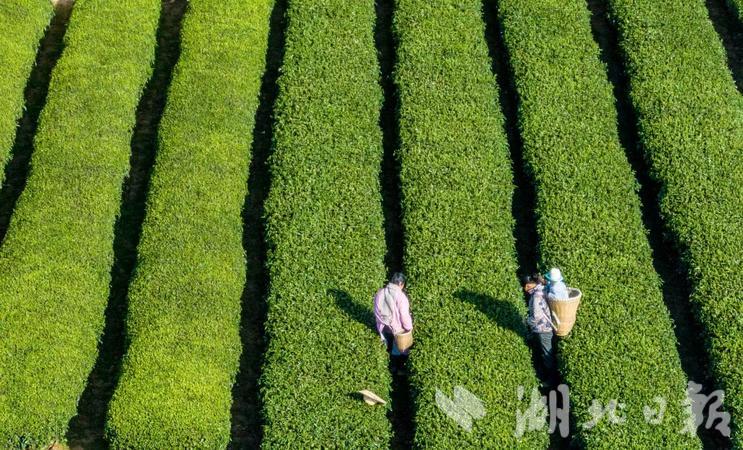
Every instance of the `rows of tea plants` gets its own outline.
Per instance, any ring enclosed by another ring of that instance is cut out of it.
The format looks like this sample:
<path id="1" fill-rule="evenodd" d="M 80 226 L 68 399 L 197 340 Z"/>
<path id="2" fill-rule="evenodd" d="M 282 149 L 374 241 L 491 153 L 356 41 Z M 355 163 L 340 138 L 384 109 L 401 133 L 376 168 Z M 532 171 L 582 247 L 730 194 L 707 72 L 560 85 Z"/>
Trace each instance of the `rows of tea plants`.
<path id="1" fill-rule="evenodd" d="M 653 177 L 661 184 L 660 207 L 667 228 L 681 249 L 693 291 L 690 299 L 706 332 L 706 341 L 716 381 L 726 392 L 725 402 L 730 411 L 737 431 L 732 438 L 739 448 L 743 448 L 743 365 L 743 291 L 737 288 L 743 250 L 743 174 L 734 164 L 743 159 L 743 99 L 738 92 L 726 63 L 725 51 L 710 21 L 703 1 L 609 0 L 610 11 L 617 26 L 631 86 L 631 99 L 638 114 L 641 141 Z"/>
<path id="2" fill-rule="evenodd" d="M 292 0 L 287 10 L 286 50 L 275 111 L 274 153 L 270 156 L 271 189 L 266 203 L 269 277 L 270 281 L 266 330 L 268 345 L 261 381 L 264 423 L 264 448 L 386 448 L 390 438 L 390 425 L 384 407 L 370 408 L 350 394 L 366 387 L 389 400 L 390 377 L 385 349 L 375 331 L 370 297 L 383 284 L 385 247 L 379 175 L 382 153 L 382 135 L 377 122 L 382 99 L 374 40 L 375 9 L 373 0 Z"/>
<path id="3" fill-rule="evenodd" d="M 110 407 L 107 431 L 112 448 L 224 448 L 230 440 L 231 387 L 235 379 L 241 347 L 239 328 L 242 289 L 245 281 L 241 210 L 246 194 L 252 128 L 266 52 L 271 0 L 246 3 L 238 0 L 191 0 L 182 30 L 181 56 L 176 68 L 160 130 L 160 141 L 148 197 L 148 206 L 138 249 L 139 263 L 130 291 L 127 326 L 130 343 L 124 360 L 121 378 Z"/>
<path id="4" fill-rule="evenodd" d="M 50 2 L 46 0 L 7 0 L 0 4 L 0 36 L 0 102 L 0 182 L 2 182 L 2 170 L 9 158 L 17 123 L 24 107 L 24 88 L 36 57 L 36 50 L 53 12 Z"/>
<path id="5" fill-rule="evenodd" d="M 587 448 L 616 448 L 628 441 L 641 448 L 667 445 L 676 448 L 699 446 L 696 436 L 679 434 L 685 415 L 681 407 L 687 382 L 675 344 L 673 326 L 662 296 L 659 277 L 653 269 L 651 252 L 644 229 L 634 175 L 619 141 L 612 89 L 591 33 L 589 12 L 583 0 L 571 0 L 547 4 L 533 0 L 503 0 L 498 3 L 499 17 L 518 95 L 520 130 L 524 145 L 524 159 L 536 189 L 536 208 L 541 264 L 561 266 L 569 277 L 568 281 L 581 289 L 585 297 L 580 309 L 580 325 L 560 345 L 562 375 L 570 387 L 572 413 L 579 424 L 591 422 L 593 399 L 606 404 L 613 399 L 625 404 L 625 424 L 617 425 L 605 420 L 594 427 L 578 428 L 576 439 Z M 655 405 L 657 395 L 669 400 L 664 422 L 656 426 L 647 422 L 642 408 Z"/>
<path id="6" fill-rule="evenodd" d="M 529 393 L 537 384 L 524 325 L 526 310 L 518 283 L 513 230 L 513 175 L 496 80 L 492 73 L 481 8 L 498 18 L 518 99 L 519 126 L 526 168 L 535 186 L 540 265 L 563 267 L 569 282 L 585 292 L 578 327 L 560 343 L 560 370 L 569 386 L 575 445 L 587 448 L 648 447 L 699 448 L 697 435 L 683 432 L 685 376 L 644 228 L 635 178 L 618 137 L 614 99 L 584 1 L 492 0 L 396 0 L 394 18 L 398 60 L 394 76 L 399 96 L 400 168 L 406 269 L 416 322 L 416 344 L 410 360 L 416 447 L 545 448 L 550 440 L 544 428 L 514 434 L 517 414 L 529 407 Z M 385 241 L 379 174 L 383 152 L 379 116 L 382 100 L 374 35 L 374 0 L 292 0 L 288 2 L 285 53 L 276 105 L 270 193 L 266 203 L 269 286 L 265 353 L 261 385 L 264 448 L 385 448 L 391 440 L 390 406 L 369 408 L 352 393 L 367 388 L 390 400 L 388 356 L 374 329 L 371 296 L 385 281 Z M 241 212 L 246 192 L 253 124 L 266 54 L 272 0 L 191 0 L 182 31 L 182 56 L 176 68 L 163 120 L 127 317 L 127 353 L 107 418 L 106 433 L 112 448 L 220 448 L 230 443 L 232 391 L 241 350 L 239 309 L 246 276 Z M 153 66 L 160 0 L 82 0 L 77 2 L 39 123 L 28 178 L 0 252 L 0 448 L 41 448 L 64 438 L 97 356 L 113 261 L 113 231 L 129 161 L 135 111 Z M 743 158 L 743 105 L 703 1 L 606 0 L 619 35 L 643 148 L 654 179 L 662 186 L 659 202 L 668 234 L 680 248 L 692 287 L 691 305 L 705 330 L 712 372 L 733 418 L 735 448 L 743 448 L 743 294 L 735 287 L 743 249 L 743 175 L 733 164 Z M 0 171 L 8 160 L 28 76 L 53 9 L 47 0 L 2 0 L 0 8 Z M 482 401 L 486 413 L 466 429 L 446 415 L 435 400 L 465 388 Z M 620 424 L 606 415 L 595 425 L 596 403 L 620 402 Z M 660 408 L 659 397 L 668 403 L 659 424 L 648 419 L 646 407 Z M 743 15 L 743 0 L 727 2 Z"/>
<path id="7" fill-rule="evenodd" d="M 529 406 L 518 401 L 517 389 L 521 385 L 529 392 L 538 385 L 525 337 L 525 307 L 517 277 L 512 214 L 513 177 L 496 81 L 492 73 L 479 1 L 427 0 L 400 0 L 397 4 L 394 28 L 398 43 L 398 64 L 394 75 L 400 94 L 401 176 L 405 238 L 405 265 L 410 277 L 410 290 L 416 321 L 416 346 L 411 356 L 412 372 L 411 383 L 415 391 L 416 445 L 427 448 L 455 448 L 468 445 L 486 448 L 546 448 L 548 440 L 546 431 L 531 432 L 521 439 L 514 434 L 516 411 Z M 457 385 L 465 388 L 481 399 L 488 413 L 468 431 L 440 411 L 435 398 L 437 390 L 451 397 Z"/>
<path id="8" fill-rule="evenodd" d="M 161 2 L 153 0 L 110 1 L 106 0 L 79 1 L 67 32 L 65 50 L 52 76 L 47 103 L 41 115 L 27 185 L 17 205 L 6 239 L 0 252 L 0 341 L 3 347 L 0 361 L 0 446 L 43 445 L 64 436 L 97 355 L 97 344 L 103 327 L 112 260 L 113 228 L 120 202 L 122 182 L 129 168 L 130 143 L 139 96 L 151 72 Z"/>

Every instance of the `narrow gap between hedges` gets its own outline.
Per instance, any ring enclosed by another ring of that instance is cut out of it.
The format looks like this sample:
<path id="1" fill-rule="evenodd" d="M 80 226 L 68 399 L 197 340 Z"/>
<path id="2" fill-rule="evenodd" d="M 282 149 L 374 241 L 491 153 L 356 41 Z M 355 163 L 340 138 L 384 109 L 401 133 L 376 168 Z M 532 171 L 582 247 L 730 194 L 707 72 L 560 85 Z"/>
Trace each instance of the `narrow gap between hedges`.
<path id="1" fill-rule="evenodd" d="M 396 154 L 400 146 L 399 111 L 399 96 L 394 79 L 394 73 L 396 62 L 396 41 L 393 29 L 394 0 L 377 0 L 375 4 L 376 14 L 375 41 L 380 69 L 380 83 L 384 96 L 379 118 L 379 124 L 383 134 L 383 157 L 380 169 L 380 180 L 384 218 L 385 239 L 387 251 L 385 261 L 389 274 L 403 270 L 404 240 L 404 231 L 402 221 L 402 200 L 400 174 L 400 164 Z M 412 449 L 415 430 L 413 396 L 409 378 L 407 361 L 402 365 L 390 359 L 389 369 L 392 377 L 390 421 L 394 432 L 389 446 L 393 449 Z"/>
<path id="2" fill-rule="evenodd" d="M 651 178 L 648 165 L 644 158 L 638 131 L 636 114 L 631 103 L 629 81 L 622 62 L 617 33 L 609 20 L 605 0 L 586 0 L 592 16 L 591 23 L 594 39 L 600 47 L 602 60 L 606 66 L 616 101 L 619 137 L 640 187 L 642 217 L 652 251 L 654 268 L 661 278 L 663 285 L 663 298 L 675 325 L 675 334 L 682 367 L 688 379 L 704 385 L 703 392 L 707 394 L 714 388 L 708 371 L 709 363 L 703 340 L 703 330 L 695 318 L 690 300 L 691 287 L 676 246 L 666 234 L 658 203 L 660 185 Z M 730 441 L 715 431 L 700 427 L 698 431 L 705 449 L 730 449 Z"/>
<path id="3" fill-rule="evenodd" d="M 111 272 L 110 292 L 105 314 L 104 332 L 99 343 L 97 360 L 78 405 L 77 415 L 71 420 L 66 438 L 71 448 L 105 448 L 104 429 L 108 407 L 119 379 L 122 362 L 127 346 L 125 321 L 128 307 L 128 289 L 137 261 L 137 246 L 139 242 L 145 213 L 147 194 L 158 144 L 158 130 L 166 102 L 173 71 L 180 54 L 180 30 L 183 17 L 187 8 L 187 0 L 163 0 L 160 21 L 157 34 L 157 44 L 153 73 L 142 94 L 136 113 L 136 120 L 131 142 L 130 171 L 123 184 L 120 213 L 114 228 L 114 261 Z"/>
<path id="4" fill-rule="evenodd" d="M 515 221 L 514 236 L 518 266 L 516 275 L 520 278 L 537 272 L 539 259 L 536 208 L 536 194 L 534 182 L 527 169 L 523 153 L 523 141 L 520 134 L 518 116 L 518 98 L 513 75 L 509 63 L 509 57 L 498 22 L 498 3 L 493 0 L 483 0 L 482 5 L 486 39 L 492 64 L 491 68 L 498 82 L 500 103 L 505 119 L 505 130 L 511 155 L 515 187 L 512 200 L 512 214 Z M 572 433 L 564 438 L 556 431 L 550 435 L 550 449 L 565 449 L 569 448 L 572 437 Z M 538 355 L 531 344 L 533 366 L 540 381 L 544 383 L 546 379 L 539 367 Z M 559 373 L 559 382 L 563 383 Z"/>
<path id="5" fill-rule="evenodd" d="M 243 291 L 240 330 L 242 349 L 237 377 L 232 390 L 231 431 L 230 449 L 259 449 L 262 438 L 262 407 L 259 382 L 266 344 L 264 336 L 264 324 L 266 317 L 266 298 L 268 290 L 267 250 L 265 240 L 264 205 L 270 187 L 270 175 L 268 160 L 272 147 L 274 124 L 274 107 L 278 91 L 277 83 L 284 57 L 287 0 L 276 0 L 271 14 L 266 58 L 259 96 L 260 102 L 255 114 L 247 192 L 243 210 L 243 246 L 246 257 L 246 283 Z"/>
<path id="6" fill-rule="evenodd" d="M 380 114 L 379 122 L 383 133 L 383 146 L 384 150 L 380 180 L 383 197 L 383 203 L 387 252 L 385 259 L 386 266 L 390 272 L 401 271 L 403 265 L 404 235 L 402 222 L 400 172 L 400 165 L 395 153 L 400 146 L 398 111 L 398 94 L 394 80 L 394 72 L 396 61 L 396 43 L 392 28 L 394 5 L 394 0 L 376 0 L 377 21 L 375 32 L 375 38 L 381 74 L 380 83 L 384 93 L 384 100 Z"/>
<path id="7" fill-rule="evenodd" d="M 732 74 L 739 92 L 743 93 L 743 22 L 741 22 L 731 8 L 726 4 L 726 0 L 705 0 L 706 5 L 710 19 L 722 42 L 726 52 L 728 66 Z"/>
<path id="8" fill-rule="evenodd" d="M 51 22 L 40 42 L 35 61 L 24 92 L 24 110 L 17 127 L 16 134 L 11 153 L 11 158 L 6 165 L 3 184 L 0 190 L 0 244 L 4 241 L 15 206 L 25 186 L 29 172 L 30 161 L 34 146 L 34 138 L 37 128 L 40 114 L 46 102 L 52 72 L 63 51 L 64 45 L 64 37 L 72 10 L 72 2 L 64 2 L 57 5 Z"/>

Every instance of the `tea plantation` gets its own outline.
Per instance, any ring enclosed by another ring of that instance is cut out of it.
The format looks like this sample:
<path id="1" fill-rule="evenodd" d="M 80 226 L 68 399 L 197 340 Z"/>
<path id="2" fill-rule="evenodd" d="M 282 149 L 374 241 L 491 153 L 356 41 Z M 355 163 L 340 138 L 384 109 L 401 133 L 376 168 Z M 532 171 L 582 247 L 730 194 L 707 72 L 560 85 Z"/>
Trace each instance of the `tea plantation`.
<path id="1" fill-rule="evenodd" d="M 743 96 L 732 75 L 743 70 L 729 46 L 731 30 L 714 22 L 722 16 L 743 30 L 742 0 L 0 0 L 0 449 L 436 449 L 743 449 L 743 189 Z M 568 284 L 584 293 L 574 330 L 556 341 L 559 389 L 550 390 L 527 322 L 528 308 L 519 277 L 559 266 Z M 376 330 L 372 297 L 393 272 L 404 271 L 414 320 L 414 345 L 403 365 L 391 360 Z M 372 390 L 386 403 L 367 405 L 360 390 Z"/>

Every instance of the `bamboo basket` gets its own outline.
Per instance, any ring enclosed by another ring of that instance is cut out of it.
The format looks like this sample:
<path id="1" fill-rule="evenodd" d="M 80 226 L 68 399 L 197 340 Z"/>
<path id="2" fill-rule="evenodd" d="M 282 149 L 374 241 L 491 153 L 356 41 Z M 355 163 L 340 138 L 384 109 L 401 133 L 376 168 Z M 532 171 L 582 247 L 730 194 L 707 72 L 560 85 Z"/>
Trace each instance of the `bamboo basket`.
<path id="1" fill-rule="evenodd" d="M 576 316 L 579 305 L 582 298 L 582 293 L 579 289 L 569 288 L 569 300 L 552 300 L 548 301 L 549 306 L 553 314 L 557 319 L 557 326 L 555 332 L 556 335 L 562 337 L 567 336 L 571 331 L 576 321 Z"/>
<path id="2" fill-rule="evenodd" d="M 412 330 L 406 332 L 394 335 L 395 343 L 397 348 L 400 353 L 404 353 L 411 347 L 413 343 L 413 339 Z"/>

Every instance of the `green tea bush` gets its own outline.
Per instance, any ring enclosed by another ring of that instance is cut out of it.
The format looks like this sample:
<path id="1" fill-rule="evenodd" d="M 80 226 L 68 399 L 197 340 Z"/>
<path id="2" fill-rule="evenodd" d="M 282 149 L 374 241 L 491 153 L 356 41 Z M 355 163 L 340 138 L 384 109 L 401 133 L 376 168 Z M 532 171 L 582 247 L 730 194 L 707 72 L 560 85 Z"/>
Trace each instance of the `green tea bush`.
<path id="1" fill-rule="evenodd" d="M 120 204 L 122 183 L 129 167 L 130 143 L 138 100 L 151 71 L 160 6 L 158 0 L 86 0 L 77 2 L 65 39 L 65 50 L 53 73 L 47 103 L 41 115 L 27 185 L 18 203 L 0 254 L 0 447 L 41 446 L 64 438 L 68 423 L 75 414 L 77 403 L 97 356 L 97 344 L 103 328 L 113 254 L 113 228 Z"/>
<path id="2" fill-rule="evenodd" d="M 617 117 L 612 89 L 591 33 L 590 14 L 583 0 L 546 1 L 542 0 L 502 0 L 498 2 L 499 18 L 519 100 L 519 120 L 527 169 L 535 183 L 540 257 L 543 266 L 554 265 L 564 268 L 570 284 L 583 290 L 584 297 L 573 333 L 560 344 L 560 364 L 563 377 L 570 388 L 572 418 L 577 421 L 576 438 L 582 447 L 614 449 L 630 443 L 635 448 L 699 448 L 697 437 L 680 434 L 686 414 L 682 407 L 687 380 L 681 367 L 672 322 L 662 296 L 660 280 L 653 267 L 651 252 L 642 220 L 636 180 L 618 138 Z M 626 405 L 620 413 L 627 422 L 613 425 L 606 417 L 594 427 L 582 427 L 593 419 L 590 409 L 594 399 L 605 405 L 614 399 Z M 658 407 L 653 398 L 661 396 L 669 403 L 662 423 L 655 425 L 646 422 L 643 407 Z"/>
<path id="3" fill-rule="evenodd" d="M 693 290 L 691 299 L 700 322 L 706 330 L 706 341 L 716 382 L 726 392 L 725 403 L 731 414 L 734 427 L 733 440 L 738 449 L 743 447 L 743 291 L 736 286 L 743 260 L 743 175 L 734 164 L 743 159 L 743 97 L 738 92 L 726 63 L 726 54 L 709 18 L 703 1 L 609 0 L 610 11 L 619 31 L 619 44 L 624 53 L 631 90 L 631 98 L 638 115 L 641 142 L 653 177 L 661 184 L 660 205 L 665 224 L 681 250 Z"/>
<path id="4" fill-rule="evenodd" d="M 0 97 L 0 182 L 2 182 L 3 174 L 2 170 L 9 159 L 17 124 L 24 106 L 24 90 L 30 72 L 35 60 L 37 48 L 53 12 L 51 4 L 48 0 L 8 0 L 0 3 L 0 37 Z"/>
<path id="5" fill-rule="evenodd" d="M 379 177 L 382 154 L 382 135 L 377 122 L 382 101 L 373 31 L 375 20 L 373 0 L 291 0 L 287 12 L 286 50 L 277 100 L 274 151 L 270 159 L 272 185 L 266 204 L 270 283 L 266 329 L 268 345 L 261 381 L 264 422 L 263 448 L 388 448 L 391 428 L 384 408 L 370 408 L 351 394 L 366 387 L 389 400 L 390 378 L 385 350 L 373 328 L 372 294 L 383 285 L 385 244 Z"/>
<path id="6" fill-rule="evenodd" d="M 237 0 L 191 0 L 182 30 L 182 52 L 176 68 L 160 130 L 160 142 L 148 198 L 148 205 L 138 252 L 139 262 L 129 295 L 128 333 L 131 342 L 124 360 L 122 375 L 109 410 L 107 431 L 112 448 L 224 448 L 230 440 L 231 387 L 235 379 L 241 347 L 239 332 L 241 295 L 245 279 L 241 210 L 246 193 L 251 137 L 266 52 L 271 0 L 245 2 Z"/>
<path id="7" fill-rule="evenodd" d="M 526 311 L 517 276 L 512 215 L 513 176 L 496 81 L 492 73 L 479 1 L 439 0 L 398 0 L 393 25 L 398 42 L 398 62 L 395 75 L 400 97 L 401 173 L 405 234 L 405 267 L 409 273 L 412 311 L 416 320 L 415 345 L 411 355 L 411 384 L 415 392 L 415 445 L 422 448 L 547 448 L 549 438 L 545 429 L 515 437 L 516 412 L 529 406 L 518 401 L 517 388 L 522 385 L 528 393 L 538 385 L 523 323 Z M 475 421 L 469 432 L 445 415 L 435 401 L 437 389 L 451 397 L 456 386 L 462 386 L 482 400 L 487 415 Z"/>

